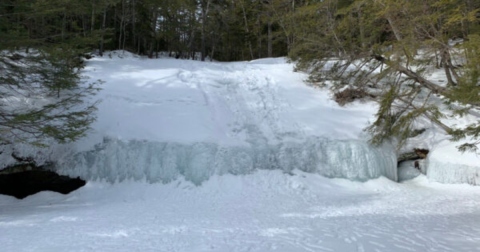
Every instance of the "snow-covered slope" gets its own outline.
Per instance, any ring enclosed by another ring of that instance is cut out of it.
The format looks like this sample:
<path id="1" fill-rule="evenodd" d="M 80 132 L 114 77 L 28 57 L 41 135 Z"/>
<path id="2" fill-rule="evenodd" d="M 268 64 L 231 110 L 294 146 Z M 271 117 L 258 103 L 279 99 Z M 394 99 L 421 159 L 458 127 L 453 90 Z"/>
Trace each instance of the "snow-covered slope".
<path id="1" fill-rule="evenodd" d="M 59 160 L 58 168 L 63 173 L 91 179 L 86 186 L 68 195 L 45 192 L 20 200 L 0 195 L 0 251 L 162 251 L 193 252 L 216 251 L 274 251 L 283 252 L 316 251 L 387 251 L 391 252 L 412 251 L 477 251 L 480 245 L 480 215 L 479 188 L 466 185 L 443 185 L 431 182 L 408 164 L 400 172 L 401 178 L 409 181 L 398 183 L 390 181 L 397 179 L 395 151 L 389 146 L 374 148 L 366 143 L 361 132 L 375 112 L 375 105 L 358 103 L 342 108 L 329 99 L 328 91 L 313 89 L 303 84 L 304 75 L 292 72 L 292 66 L 281 58 L 239 63 L 207 63 L 167 59 L 149 60 L 127 55 L 126 58 L 97 58 L 89 62 L 86 75 L 106 81 L 100 94 L 99 117 L 88 137 L 77 143 L 41 150 L 20 146 L 19 150 L 39 158 Z M 363 180 L 379 177 L 362 183 L 340 179 L 329 179 L 324 176 Z M 431 155 L 443 161 L 440 148 Z M 427 146 L 440 146 L 436 137 Z"/>
<path id="2" fill-rule="evenodd" d="M 300 141 L 310 136 L 324 136 L 334 139 L 357 139 L 377 108 L 371 104 L 357 104 L 349 108 L 341 108 L 330 99 L 327 91 L 315 90 L 304 85 L 305 74 L 293 73 L 293 64 L 287 64 L 283 58 L 258 60 L 251 62 L 229 63 L 216 63 L 169 59 L 153 60 L 131 56 L 123 59 L 95 58 L 88 62 L 86 74 L 93 79 L 101 79 L 105 81 L 100 96 L 102 100 L 98 114 L 99 120 L 94 126 L 98 133 L 124 139 L 145 139 L 151 141 L 187 143 L 208 141 L 226 145 L 246 144 L 255 141 L 263 141 L 272 144 L 288 140 L 293 141 Z"/>
<path id="3" fill-rule="evenodd" d="M 330 177 L 338 177 L 361 180 L 385 176 L 393 180 L 397 180 L 395 154 L 391 147 L 373 148 L 360 136 L 375 112 L 375 105 L 358 103 L 346 108 L 340 107 L 330 99 L 328 91 L 311 88 L 304 84 L 305 74 L 293 73 L 293 65 L 286 62 L 283 58 L 234 63 L 217 63 L 170 59 L 152 60 L 129 55 L 121 59 L 114 57 L 95 58 L 89 62 L 85 73 L 93 79 L 101 79 L 105 82 L 99 95 L 102 100 L 99 106 L 98 119 L 93 126 L 94 130 L 87 138 L 76 144 L 60 159 L 59 172 L 91 179 L 122 180 L 131 178 L 167 182 L 182 176 L 198 185 L 214 174 L 247 174 L 257 169 L 280 169 L 287 172 L 297 169 Z"/>

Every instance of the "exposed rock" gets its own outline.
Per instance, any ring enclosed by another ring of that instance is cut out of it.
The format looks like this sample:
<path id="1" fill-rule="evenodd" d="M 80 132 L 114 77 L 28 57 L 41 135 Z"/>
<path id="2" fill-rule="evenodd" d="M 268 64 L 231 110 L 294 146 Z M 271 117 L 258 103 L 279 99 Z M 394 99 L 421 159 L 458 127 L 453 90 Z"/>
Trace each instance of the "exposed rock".
<path id="1" fill-rule="evenodd" d="M 13 166 L 8 167 L 4 169 L 0 170 L 0 175 L 4 175 L 16 173 L 22 172 L 29 171 L 33 170 L 33 167 L 36 167 L 32 164 L 27 163 L 25 164 L 20 164 Z"/>
<path id="2" fill-rule="evenodd" d="M 423 149 L 415 148 L 412 152 L 404 153 L 399 156 L 397 160 L 397 163 L 401 163 L 405 161 L 412 161 L 422 159 L 426 159 L 427 156 L 429 152 L 429 150 Z"/>
<path id="3" fill-rule="evenodd" d="M 423 149 L 416 149 L 418 148 L 414 149 L 414 151 L 420 158 L 421 159 L 426 159 L 429 152 L 429 150 Z"/>
<path id="4" fill-rule="evenodd" d="M 398 162 L 399 164 L 406 161 L 416 160 L 420 158 L 419 157 L 415 152 L 410 152 L 406 153 L 400 154 L 397 160 L 397 164 Z"/>

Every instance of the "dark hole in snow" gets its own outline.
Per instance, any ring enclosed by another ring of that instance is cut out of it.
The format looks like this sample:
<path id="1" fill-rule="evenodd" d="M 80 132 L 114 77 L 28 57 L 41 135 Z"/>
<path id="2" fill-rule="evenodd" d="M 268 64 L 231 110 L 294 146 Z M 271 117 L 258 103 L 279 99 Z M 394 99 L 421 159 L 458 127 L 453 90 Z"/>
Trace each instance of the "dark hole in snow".
<path id="1" fill-rule="evenodd" d="M 64 194 L 67 194 L 85 185 L 85 181 L 79 178 L 71 178 L 67 176 L 63 176 L 51 171 L 39 170 L 30 170 L 28 171 L 17 172 L 13 173 L 0 175 L 0 194 L 3 194 L 13 196 L 19 199 L 22 199 L 30 195 L 32 195 L 42 191 L 52 191 Z"/>

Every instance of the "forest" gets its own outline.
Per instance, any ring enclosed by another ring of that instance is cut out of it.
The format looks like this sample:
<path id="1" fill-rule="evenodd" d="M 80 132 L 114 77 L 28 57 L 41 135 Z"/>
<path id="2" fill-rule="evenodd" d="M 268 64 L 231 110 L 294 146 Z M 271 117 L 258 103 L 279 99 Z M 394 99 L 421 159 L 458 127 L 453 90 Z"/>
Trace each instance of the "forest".
<path id="1" fill-rule="evenodd" d="M 65 1 L 61 0 L 47 1 L 37 0 L 33 1 L 5 0 L 1 10 L 2 31 L 10 34 L 8 38 L 18 46 L 19 39 L 34 40 L 39 44 L 60 43 L 67 42 L 96 52 L 101 55 L 105 50 L 125 50 L 152 58 L 157 57 L 159 52 L 167 52 L 171 57 L 184 58 L 212 58 L 223 61 L 249 60 L 262 57 L 283 56 L 287 55 L 289 32 L 283 18 L 301 5 L 300 1 L 261 1 L 175 0 L 113 0 Z M 2 43 L 9 44 L 7 40 Z"/>
<path id="2" fill-rule="evenodd" d="M 465 252 L 480 251 L 480 0 L 0 0 L 0 251 L 168 251 L 185 252 L 226 251 L 273 252 L 446 251 Z"/>
<path id="3" fill-rule="evenodd" d="M 99 89 L 96 82 L 85 88 L 79 70 L 83 63 L 82 57 L 102 56 L 106 50 L 123 50 L 152 58 L 163 56 L 185 59 L 228 61 L 241 61 L 269 57 L 287 57 L 296 64 L 296 70 L 310 73 L 309 84 L 316 86 L 330 86 L 340 103 L 356 98 L 371 97 L 381 104 L 376 120 L 369 129 L 374 143 L 380 143 L 394 136 L 400 140 L 400 145 L 418 131 L 413 125 L 419 117 L 427 118 L 453 136 L 454 140 L 469 138 L 473 140 L 460 146 L 460 150 L 476 150 L 480 129 L 476 123 L 463 128 L 452 128 L 441 122 L 443 117 L 465 114 L 480 104 L 479 90 L 480 62 L 480 2 L 472 0 L 323 0 L 94 0 L 84 1 L 62 0 L 3 0 L 0 9 L 0 42 L 2 70 L 1 80 L 12 90 L 26 96 L 31 95 L 33 83 L 40 85 L 43 93 L 57 98 L 48 106 L 36 110 L 31 108 L 15 115 L 3 110 L 1 124 L 14 140 L 3 137 L 2 141 L 25 141 L 29 137 L 21 137 L 16 130 L 40 138 L 47 136 L 63 141 L 75 140 L 80 137 L 94 119 L 91 113 L 95 108 L 93 103 L 83 110 L 58 113 L 60 109 L 81 103 L 81 97 L 90 95 Z M 445 85 L 434 82 L 427 75 L 436 69 L 442 69 Z M 22 61 L 28 68 L 17 67 L 13 61 Z M 38 126 L 40 121 L 51 122 L 48 126 Z M 50 63 L 48 67 L 38 65 L 42 60 Z M 439 99 L 448 106 L 441 108 L 437 104 Z M 333 60 L 337 61 L 332 67 L 327 65 Z M 18 58 L 23 51 L 28 57 Z"/>

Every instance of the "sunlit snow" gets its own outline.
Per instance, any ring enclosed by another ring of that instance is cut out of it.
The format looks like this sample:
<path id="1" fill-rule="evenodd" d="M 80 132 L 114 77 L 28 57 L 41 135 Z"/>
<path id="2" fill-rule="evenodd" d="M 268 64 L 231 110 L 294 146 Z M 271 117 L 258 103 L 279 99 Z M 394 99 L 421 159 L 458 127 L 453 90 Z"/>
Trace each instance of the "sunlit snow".
<path id="1" fill-rule="evenodd" d="M 150 182 L 168 182 L 181 177 L 198 185 L 214 174 L 248 174 L 259 169 L 290 171 L 296 169 L 332 177 L 364 181 L 382 176 L 397 180 L 395 150 L 387 145 L 378 148 L 369 145 L 362 132 L 376 112 L 374 103 L 357 103 L 347 108 L 340 107 L 330 99 L 328 90 L 315 89 L 304 84 L 305 74 L 293 72 L 293 65 L 286 62 L 283 58 L 258 60 L 250 62 L 228 63 L 204 62 L 170 59 L 149 60 L 126 53 L 122 60 L 115 55 L 111 58 L 95 58 L 88 63 L 86 73 L 92 80 L 101 79 L 105 82 L 98 97 L 102 100 L 98 112 L 98 121 L 94 124 L 92 133 L 62 156 L 57 167 L 61 173 L 93 180 L 122 181 L 126 179 L 145 179 Z"/>
<path id="2" fill-rule="evenodd" d="M 66 196 L 45 191 L 21 201 L 8 196 L 0 196 L 0 251 L 113 251 L 162 251 L 166 252 L 241 251 L 317 252 L 328 251 L 351 252 L 456 251 L 476 251 L 480 249 L 480 188 L 467 185 L 444 185 L 433 182 L 407 163 L 401 166 L 398 177 L 395 149 L 388 145 L 374 147 L 368 144 L 363 130 L 373 119 L 377 108 L 374 102 L 356 102 L 341 108 L 332 100 L 328 91 L 304 85 L 305 74 L 293 72 L 293 65 L 282 59 L 267 59 L 250 62 L 226 63 L 165 59 L 151 60 L 117 52 L 108 57 L 89 60 L 85 73 L 92 78 L 105 81 L 99 94 L 98 119 L 88 137 L 74 144 L 57 145 L 41 150 L 22 145 L 17 147 L 21 154 L 35 156 L 40 161 L 57 160 L 59 173 L 82 177 L 89 180 L 86 186 Z M 423 170 L 436 159 L 444 163 L 450 152 L 448 147 L 436 146 L 431 159 L 421 163 Z M 439 180 L 456 176 L 440 170 Z M 0 160 L 5 163 L 9 156 L 2 154 Z M 461 161 L 473 164 L 475 157 Z"/>
<path id="3" fill-rule="evenodd" d="M 91 183 L 69 195 L 46 192 L 31 196 L 22 201 L 0 195 L 0 250 L 7 252 L 30 251 L 60 252 L 67 251 L 100 251 L 111 252 L 128 251 L 196 252 L 213 251 L 217 252 L 236 251 L 264 252 L 268 251 L 289 252 L 316 252 L 331 251 L 346 252 L 369 251 L 378 252 L 433 251 L 476 252 L 480 246 L 480 190 L 474 186 L 458 185 L 449 186 L 427 182 L 424 176 L 404 184 L 398 184 L 384 178 L 363 183 L 334 179 L 327 179 L 318 175 L 296 171 L 288 175 L 280 171 L 259 171 L 249 175 L 233 175 L 215 176 L 198 187 L 182 180 L 167 184 L 155 183 L 124 182 L 119 184 Z"/>

